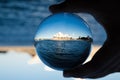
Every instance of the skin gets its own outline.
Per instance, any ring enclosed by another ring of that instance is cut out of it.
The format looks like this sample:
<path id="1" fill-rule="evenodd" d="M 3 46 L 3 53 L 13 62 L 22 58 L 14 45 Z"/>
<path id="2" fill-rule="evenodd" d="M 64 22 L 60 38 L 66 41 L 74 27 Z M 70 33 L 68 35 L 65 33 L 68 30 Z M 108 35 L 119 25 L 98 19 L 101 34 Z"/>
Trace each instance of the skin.
<path id="1" fill-rule="evenodd" d="M 52 13 L 64 12 L 81 13 L 81 12 L 88 13 L 94 16 L 97 21 L 102 24 L 105 29 L 107 33 L 107 39 L 101 49 L 98 51 L 96 53 L 91 61 L 83 65 L 76 66 L 75 68 L 69 70 L 65 70 L 63 71 L 63 75 L 66 77 L 86 78 L 99 78 L 107 75 L 111 73 L 118 72 L 120 72 L 120 36 L 119 38 L 120 33 L 119 29 L 120 25 L 120 8 L 119 10 L 120 5 L 119 1 L 115 0 L 114 1 L 112 0 L 65 0 L 65 1 L 59 4 L 49 6 L 51 7 L 49 8 Z"/>

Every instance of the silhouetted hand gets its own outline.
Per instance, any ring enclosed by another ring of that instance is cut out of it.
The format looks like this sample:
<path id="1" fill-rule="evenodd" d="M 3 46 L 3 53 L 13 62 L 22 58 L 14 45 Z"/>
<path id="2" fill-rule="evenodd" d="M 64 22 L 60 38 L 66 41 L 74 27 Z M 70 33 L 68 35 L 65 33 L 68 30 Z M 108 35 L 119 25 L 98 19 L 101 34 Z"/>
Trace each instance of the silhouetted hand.
<path id="1" fill-rule="evenodd" d="M 93 15 L 99 23 L 101 23 L 105 29 L 107 33 L 107 39 L 102 48 L 96 53 L 91 61 L 83 65 L 80 65 L 75 68 L 74 68 L 70 70 L 65 70 L 64 72 L 64 76 L 67 77 L 71 77 L 88 78 L 97 78 L 105 76 L 108 74 L 115 72 L 120 72 L 120 35 L 120 29 L 119 31 L 120 23 L 120 15 L 119 2 L 117 2 L 117 0 L 112 1 L 110 0 L 66 0 L 62 3 L 50 6 L 50 10 L 52 13 L 63 12 L 74 12 L 78 13 L 83 12 L 89 13 Z"/>

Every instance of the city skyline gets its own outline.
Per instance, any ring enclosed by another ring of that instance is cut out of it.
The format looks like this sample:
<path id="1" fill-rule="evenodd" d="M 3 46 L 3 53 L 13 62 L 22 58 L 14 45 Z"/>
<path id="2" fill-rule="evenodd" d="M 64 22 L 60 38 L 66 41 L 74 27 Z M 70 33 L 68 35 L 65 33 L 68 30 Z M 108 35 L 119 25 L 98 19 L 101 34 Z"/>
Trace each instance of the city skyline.
<path id="1" fill-rule="evenodd" d="M 93 39 L 89 36 L 83 37 L 79 36 L 76 38 L 72 37 L 71 35 L 62 33 L 63 32 L 59 32 L 55 34 L 54 34 L 52 38 L 35 38 L 35 41 L 44 40 L 87 40 L 92 41 Z"/>

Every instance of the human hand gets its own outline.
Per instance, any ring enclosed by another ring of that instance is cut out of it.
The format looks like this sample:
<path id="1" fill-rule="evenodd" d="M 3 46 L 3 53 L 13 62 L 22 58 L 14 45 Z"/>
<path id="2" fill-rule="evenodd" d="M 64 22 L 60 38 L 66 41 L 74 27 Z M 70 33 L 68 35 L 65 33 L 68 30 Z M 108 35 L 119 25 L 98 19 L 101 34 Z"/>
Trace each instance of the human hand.
<path id="1" fill-rule="evenodd" d="M 107 39 L 104 44 L 100 50 L 96 52 L 96 53 L 91 61 L 83 65 L 80 65 L 72 69 L 68 70 L 64 70 L 64 76 L 67 77 L 87 78 L 97 78 L 102 77 L 114 72 L 120 72 L 120 39 L 118 35 L 120 34 L 119 28 L 120 24 L 118 23 L 120 23 L 119 8 L 119 2 L 115 1 L 105 0 L 66 0 L 62 3 L 50 6 L 50 10 L 52 13 L 63 12 L 79 13 L 82 12 L 89 13 L 93 15 L 99 23 L 101 23 L 105 29 L 107 33 Z"/>

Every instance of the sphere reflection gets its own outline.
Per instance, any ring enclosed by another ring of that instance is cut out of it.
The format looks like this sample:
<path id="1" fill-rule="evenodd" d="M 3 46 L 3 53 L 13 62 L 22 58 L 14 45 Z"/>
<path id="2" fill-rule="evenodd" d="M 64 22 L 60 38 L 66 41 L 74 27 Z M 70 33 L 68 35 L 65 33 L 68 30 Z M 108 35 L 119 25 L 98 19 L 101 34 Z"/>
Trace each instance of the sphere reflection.
<path id="1" fill-rule="evenodd" d="M 48 17 L 44 20 L 41 23 L 37 32 L 35 36 L 35 45 L 37 53 L 40 58 L 45 64 L 54 69 L 60 70 L 69 69 L 74 67 L 78 65 L 83 63 L 87 58 L 90 52 L 92 39 L 92 35 L 90 30 L 88 26 L 85 21 L 78 16 L 74 14 L 66 13 L 57 13 L 59 14 L 55 14 Z"/>

